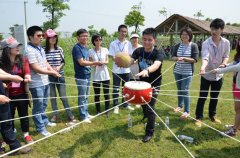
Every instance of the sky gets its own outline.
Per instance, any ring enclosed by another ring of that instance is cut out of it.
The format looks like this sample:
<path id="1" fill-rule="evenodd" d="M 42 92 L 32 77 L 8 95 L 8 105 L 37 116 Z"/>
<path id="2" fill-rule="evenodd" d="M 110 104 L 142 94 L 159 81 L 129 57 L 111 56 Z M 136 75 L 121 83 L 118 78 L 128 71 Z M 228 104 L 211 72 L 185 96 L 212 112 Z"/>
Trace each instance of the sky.
<path id="1" fill-rule="evenodd" d="M 145 19 L 145 26 L 141 27 L 141 30 L 148 27 L 155 27 L 166 19 L 164 16 L 160 15 L 158 11 L 165 7 L 168 12 L 168 16 L 174 14 L 178 14 L 191 17 L 199 11 L 205 16 L 201 19 L 212 18 L 222 18 L 226 22 L 235 23 L 240 23 L 240 19 L 238 12 L 240 4 L 240 0 L 226 0 L 222 1 L 218 0 L 69 0 L 70 10 L 65 11 L 66 16 L 61 19 L 60 25 L 55 31 L 62 31 L 73 32 L 81 28 L 86 28 L 92 24 L 98 30 L 105 28 L 109 34 L 117 31 L 117 27 L 124 22 L 124 18 L 129 12 L 132 6 L 142 1 L 142 7 L 141 12 Z M 25 24 L 24 11 L 24 0 L 0 0 L 0 21 L 1 19 L 0 28 L 0 33 L 4 33 L 5 37 L 9 32 L 9 28 L 15 24 L 21 25 Z M 41 26 L 43 22 L 47 20 L 46 14 L 42 12 L 43 8 L 41 5 L 36 5 L 36 0 L 25 0 L 27 9 L 27 27 L 34 25 L 38 25 Z M 134 28 L 129 28 L 130 32 Z"/>

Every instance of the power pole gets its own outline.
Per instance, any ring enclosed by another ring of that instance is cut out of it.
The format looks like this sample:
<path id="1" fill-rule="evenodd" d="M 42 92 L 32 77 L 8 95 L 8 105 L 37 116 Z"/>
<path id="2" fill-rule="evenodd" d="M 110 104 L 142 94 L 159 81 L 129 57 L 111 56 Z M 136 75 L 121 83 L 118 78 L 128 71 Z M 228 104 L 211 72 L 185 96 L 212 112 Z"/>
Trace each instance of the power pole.
<path id="1" fill-rule="evenodd" d="M 25 22 L 25 26 L 27 30 L 27 15 L 26 8 L 27 0 L 24 0 L 24 10 Z"/>

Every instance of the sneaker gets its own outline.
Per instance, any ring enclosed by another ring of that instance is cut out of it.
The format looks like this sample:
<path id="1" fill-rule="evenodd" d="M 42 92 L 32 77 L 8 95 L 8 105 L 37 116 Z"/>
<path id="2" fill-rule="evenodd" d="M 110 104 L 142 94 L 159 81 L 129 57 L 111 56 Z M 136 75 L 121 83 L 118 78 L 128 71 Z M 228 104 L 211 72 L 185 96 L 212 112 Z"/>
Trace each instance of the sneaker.
<path id="1" fill-rule="evenodd" d="M 68 121 L 70 122 L 66 123 L 66 126 L 71 126 L 75 124 L 76 124 L 76 122 Z"/>
<path id="2" fill-rule="evenodd" d="M 91 123 L 91 120 L 88 118 L 87 118 L 82 121 L 86 123 Z"/>
<path id="3" fill-rule="evenodd" d="M 210 120 L 215 123 L 220 124 L 221 124 L 221 121 L 215 117 L 210 117 Z"/>
<path id="4" fill-rule="evenodd" d="M 74 116 L 70 116 L 72 117 L 69 117 L 69 122 L 76 123 L 77 123 L 77 121 Z"/>
<path id="5" fill-rule="evenodd" d="M 115 107 L 114 110 L 114 112 L 112 113 L 119 114 L 119 107 Z"/>
<path id="6" fill-rule="evenodd" d="M 132 111 L 135 110 L 134 108 L 128 105 L 126 108 L 127 109 Z"/>
<path id="7" fill-rule="evenodd" d="M 225 135 L 231 136 L 232 137 L 236 136 L 237 132 L 233 127 L 228 130 L 227 131 L 223 132 L 224 134 L 221 134 L 221 135 L 225 136 Z M 224 134 L 226 134 L 224 135 Z"/>
<path id="8" fill-rule="evenodd" d="M 50 122 L 48 122 L 47 126 L 53 127 L 56 126 L 56 123 Z"/>
<path id="9" fill-rule="evenodd" d="M 140 104 L 136 104 L 136 108 L 140 108 L 142 106 Z"/>
<path id="10" fill-rule="evenodd" d="M 25 148 L 20 149 L 17 151 L 13 153 L 9 154 L 9 156 L 13 156 L 23 154 L 27 154 L 31 152 L 33 150 L 29 147 L 25 147 Z"/>
<path id="11" fill-rule="evenodd" d="M 31 136 L 27 135 L 29 136 L 24 137 L 24 139 L 26 142 L 28 144 L 33 142 L 33 138 L 32 140 Z"/>
<path id="12" fill-rule="evenodd" d="M 16 135 L 17 131 L 16 128 L 14 128 L 14 132 Z"/>
<path id="13" fill-rule="evenodd" d="M 53 122 L 57 122 L 58 118 L 58 116 L 57 115 L 53 115 L 53 116 L 50 121 Z"/>
<path id="14" fill-rule="evenodd" d="M 7 146 L 6 142 L 5 142 L 2 140 L 0 140 L 0 146 L 1 144 L 0 148 L 1 147 L 3 148 Z"/>
<path id="15" fill-rule="evenodd" d="M 197 119 L 197 121 L 195 123 L 196 126 L 201 127 L 202 125 L 202 121 Z"/>
<path id="16" fill-rule="evenodd" d="M 152 137 L 152 135 L 145 135 L 142 140 L 142 142 L 146 143 L 150 141 Z"/>
<path id="17" fill-rule="evenodd" d="M 0 147 L 0 154 L 4 154 L 6 150 L 4 147 Z"/>
<path id="18" fill-rule="evenodd" d="M 180 112 L 182 109 L 182 107 L 178 107 L 174 109 L 174 112 Z"/>
<path id="19" fill-rule="evenodd" d="M 51 133 L 46 130 L 44 130 L 41 132 L 39 133 L 41 134 L 45 137 L 51 135 Z"/>
<path id="20" fill-rule="evenodd" d="M 180 119 L 184 120 L 188 118 L 190 115 L 189 113 L 185 112 L 180 116 Z"/>
<path id="21" fill-rule="evenodd" d="M 95 116 L 88 114 L 88 118 L 91 119 L 95 117 Z"/>

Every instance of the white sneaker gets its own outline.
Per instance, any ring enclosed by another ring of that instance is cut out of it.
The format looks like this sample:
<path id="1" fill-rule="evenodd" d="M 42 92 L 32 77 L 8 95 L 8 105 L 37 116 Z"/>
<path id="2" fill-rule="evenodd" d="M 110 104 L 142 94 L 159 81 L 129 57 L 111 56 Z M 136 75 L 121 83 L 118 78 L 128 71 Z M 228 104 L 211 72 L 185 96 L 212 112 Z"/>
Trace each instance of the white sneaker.
<path id="1" fill-rule="evenodd" d="M 45 137 L 51 135 L 51 133 L 46 130 L 43 131 L 39 133 L 41 134 Z"/>
<path id="2" fill-rule="evenodd" d="M 114 110 L 114 112 L 112 113 L 119 114 L 119 107 L 115 107 Z"/>
<path id="3" fill-rule="evenodd" d="M 50 122 L 48 122 L 47 126 L 53 127 L 56 126 L 56 123 Z"/>
<path id="4" fill-rule="evenodd" d="M 132 107 L 130 106 L 127 106 L 126 109 L 134 111 L 132 110 L 136 110 Z"/>
<path id="5" fill-rule="evenodd" d="M 91 119 L 95 117 L 95 116 L 88 114 L 88 118 Z"/>
<path id="6" fill-rule="evenodd" d="M 140 104 L 136 104 L 136 108 L 140 108 L 142 106 Z"/>
<path id="7" fill-rule="evenodd" d="M 16 128 L 14 128 L 14 132 L 16 135 L 17 131 Z"/>
<path id="8" fill-rule="evenodd" d="M 82 121 L 86 123 L 91 123 L 91 120 L 88 118 L 87 118 Z"/>

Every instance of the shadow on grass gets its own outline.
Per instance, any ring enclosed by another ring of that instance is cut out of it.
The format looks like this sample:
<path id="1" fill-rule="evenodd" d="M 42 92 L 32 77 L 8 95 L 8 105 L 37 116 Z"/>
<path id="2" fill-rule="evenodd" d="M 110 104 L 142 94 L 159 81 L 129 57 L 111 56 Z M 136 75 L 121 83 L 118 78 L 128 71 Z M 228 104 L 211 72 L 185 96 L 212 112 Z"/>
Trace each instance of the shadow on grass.
<path id="1" fill-rule="evenodd" d="M 88 145 L 97 140 L 101 141 L 100 149 L 91 156 L 92 158 L 99 157 L 104 153 L 115 139 L 121 138 L 138 140 L 139 138 L 139 137 L 128 131 L 128 129 L 125 124 L 123 125 L 115 126 L 115 127 L 102 130 L 94 132 L 87 133 L 85 134 L 77 140 L 75 140 L 75 144 L 70 147 L 67 149 L 62 151 L 59 156 L 63 158 L 63 157 L 67 157 L 69 158 L 74 157 L 74 151 L 78 146 L 87 145 Z"/>
<path id="2" fill-rule="evenodd" d="M 205 158 L 203 157 L 212 158 L 216 158 L 214 157 L 221 158 L 234 158 L 239 157 L 235 155 L 239 155 L 239 152 L 240 148 L 238 147 L 228 147 L 226 148 L 222 148 L 221 150 L 213 149 L 209 148 L 211 149 L 201 149 L 196 151 L 197 155 L 196 154 L 196 158 Z"/>

